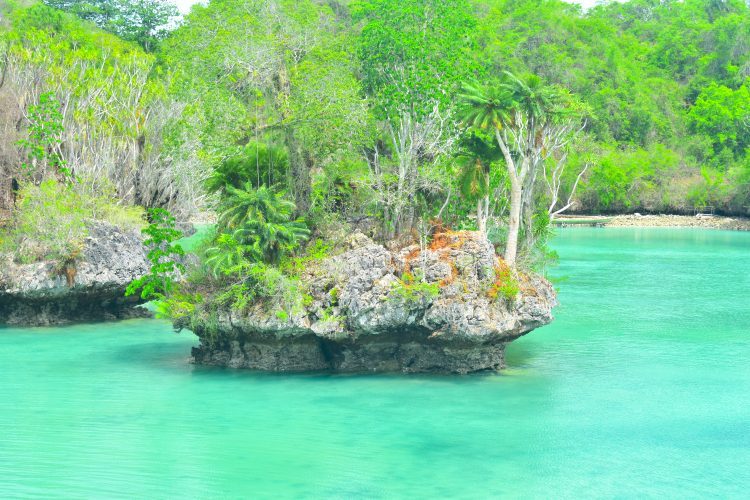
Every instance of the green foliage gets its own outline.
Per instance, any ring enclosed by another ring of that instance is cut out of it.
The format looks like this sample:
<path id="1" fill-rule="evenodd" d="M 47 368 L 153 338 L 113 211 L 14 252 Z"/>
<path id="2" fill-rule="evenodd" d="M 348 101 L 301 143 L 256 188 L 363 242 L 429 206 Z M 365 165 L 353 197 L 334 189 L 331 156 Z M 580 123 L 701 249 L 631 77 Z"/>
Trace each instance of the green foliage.
<path id="1" fill-rule="evenodd" d="M 245 144 L 249 141 L 280 144 L 286 149 L 289 165 L 286 188 L 300 212 L 307 211 L 310 204 L 311 176 L 315 168 L 325 167 L 342 157 L 356 157 L 368 130 L 367 109 L 356 74 L 357 65 L 351 50 L 353 33 L 344 27 L 330 6 L 324 2 L 279 0 L 250 3 L 224 0 L 209 3 L 206 7 L 196 6 L 181 27 L 166 41 L 160 55 L 164 64 L 176 68 L 172 88 L 175 95 L 185 102 L 191 103 L 179 125 L 182 134 L 198 144 L 198 156 L 215 164 L 222 158 L 235 155 L 236 144 Z M 269 185 L 279 182 L 281 178 L 273 177 L 271 181 L 260 180 Z M 258 188 L 257 175 L 252 175 L 247 181 L 254 180 Z"/>
<path id="2" fill-rule="evenodd" d="M 363 24 L 358 50 L 363 72 L 364 89 L 377 100 L 378 110 L 383 116 L 394 116 L 407 110 L 418 116 L 429 114 L 437 101 L 442 107 L 447 107 L 461 82 L 480 71 L 472 38 L 478 20 L 471 15 L 472 9 L 467 0 L 368 0 L 354 3 L 352 10 L 353 19 Z"/>
<path id="3" fill-rule="evenodd" d="M 181 153 L 163 149 L 177 140 L 173 124 L 183 108 L 165 95 L 170 73 L 154 67 L 155 58 L 135 45 L 103 31 L 73 15 L 36 2 L 27 7 L 11 4 L 6 20 L 10 21 L 10 30 L 0 30 L 0 47 L 5 47 L 2 55 L 4 80 L 0 94 L 3 103 L 2 126 L 15 128 L 18 122 L 24 129 L 29 117 L 32 130 L 39 124 L 53 123 L 52 133 L 36 134 L 54 138 L 52 146 L 46 147 L 48 160 L 78 176 L 106 178 L 116 187 L 117 193 L 126 203 L 150 206 L 168 204 L 195 209 L 195 201 L 203 198 L 203 193 L 196 191 L 197 178 L 203 179 L 201 170 L 184 163 L 196 157 L 183 139 L 179 139 Z M 3 166 L 14 176 L 23 177 L 19 166 L 9 159 Z M 37 182 L 47 175 L 60 174 L 51 167 L 45 172 L 35 171 Z M 41 120 L 34 118 L 30 105 L 39 103 Z M 8 154 L 7 146 L 3 145 L 3 156 Z"/>
<path id="4" fill-rule="evenodd" d="M 712 138 L 715 151 L 719 152 L 725 146 L 740 155 L 750 146 L 750 90 L 746 84 L 735 90 L 713 82 L 702 90 L 695 103 L 688 115 L 692 129 L 696 132 L 704 134 Z"/>
<path id="5" fill-rule="evenodd" d="M 226 196 L 220 208 L 219 225 L 223 231 L 230 232 L 237 245 L 242 246 L 248 256 L 269 263 L 278 264 L 283 256 L 291 252 L 303 241 L 307 239 L 310 233 L 302 219 L 292 220 L 295 207 L 293 203 L 283 198 L 282 193 L 276 193 L 264 185 L 257 189 L 253 188 L 251 183 L 246 183 L 244 188 L 239 189 L 226 185 Z"/>
<path id="6" fill-rule="evenodd" d="M 168 297 L 164 297 L 156 303 L 156 317 L 162 319 L 166 319 L 174 321 L 178 321 L 184 318 L 190 318 L 192 314 L 196 311 L 196 307 L 203 301 L 203 297 L 197 293 L 192 294 L 183 292 L 176 288 Z"/>
<path id="7" fill-rule="evenodd" d="M 281 321 L 287 321 L 289 317 L 288 313 L 287 312 L 283 310 L 280 310 L 276 312 L 276 317 Z"/>
<path id="8" fill-rule="evenodd" d="M 301 255 L 293 257 L 287 257 L 282 260 L 280 268 L 283 272 L 289 276 L 295 277 L 301 275 L 309 266 L 326 258 L 332 256 L 333 248 L 330 242 L 325 242 L 322 238 L 317 238 L 306 247 Z"/>
<path id="9" fill-rule="evenodd" d="M 20 202 L 15 213 L 8 242 L 16 254 L 16 258 L 23 262 L 31 262 L 43 260 L 65 261 L 79 254 L 83 247 L 84 240 L 87 235 L 87 223 L 91 220 L 104 221 L 126 229 L 140 228 L 143 223 L 143 214 L 141 208 L 120 206 L 114 194 L 114 188 L 105 182 L 87 179 L 75 181 L 69 184 L 61 184 L 53 179 L 49 179 L 38 185 L 28 182 L 23 184 L 18 194 Z"/>
<path id="10" fill-rule="evenodd" d="M 530 236 L 527 240 L 531 244 L 531 248 L 525 248 L 526 252 L 524 256 L 524 267 L 531 270 L 545 274 L 547 268 L 556 265 L 559 259 L 557 252 L 550 247 L 550 243 L 554 235 L 554 231 L 551 222 L 551 218 L 547 210 L 543 208 L 533 214 L 531 227 L 524 230 L 532 232 Z"/>
<path id="11" fill-rule="evenodd" d="M 461 141 L 461 153 L 457 160 L 457 182 L 459 191 L 464 200 L 475 204 L 480 199 L 480 207 L 489 210 L 481 200 L 485 198 L 490 204 L 495 202 L 494 198 L 500 193 L 507 175 L 504 166 L 500 163 L 502 156 L 493 136 L 485 131 L 477 129 L 469 129 L 464 134 Z M 464 222 L 462 216 L 468 209 L 453 206 L 459 210 L 457 222 L 453 221 L 454 226 L 463 227 Z M 448 220 L 449 216 L 445 215 L 443 220 Z M 473 225 L 471 229 L 477 229 Z M 488 212 L 485 216 L 489 216 Z"/>
<path id="12" fill-rule="evenodd" d="M 409 304 L 417 304 L 431 301 L 438 297 L 440 292 L 440 288 L 438 283 L 431 283 L 425 282 L 421 276 L 416 276 L 407 272 L 402 275 L 397 281 L 392 284 L 391 294 L 388 296 L 394 300 L 399 300 Z"/>
<path id="13" fill-rule="evenodd" d="M 584 208 L 609 212 L 624 212 L 640 210 L 651 211 L 684 211 L 688 209 L 688 193 L 695 180 L 680 181 L 681 163 L 678 154 L 660 145 L 654 145 L 648 150 L 637 148 L 606 151 L 592 169 L 587 182 L 580 191 L 580 198 Z"/>
<path id="14" fill-rule="evenodd" d="M 206 187 L 209 193 L 219 193 L 222 197 L 227 196 L 227 187 L 242 189 L 248 181 L 256 190 L 264 185 L 272 186 L 283 180 L 288 167 L 288 156 L 284 148 L 271 144 L 252 142 L 246 146 L 238 153 L 225 159 L 215 168 L 206 182 Z"/>
<path id="15" fill-rule="evenodd" d="M 219 232 L 214 241 L 205 251 L 204 261 L 213 278 L 218 281 L 219 289 L 216 300 L 239 310 L 244 310 L 255 300 L 262 300 L 267 303 L 280 305 L 284 314 L 288 314 L 300 307 L 306 297 L 299 288 L 294 271 L 302 269 L 302 258 L 290 258 L 291 253 L 311 234 L 302 220 L 291 220 L 295 205 L 264 186 L 254 190 L 249 182 L 242 189 L 237 189 L 228 184 L 224 187 L 226 191 L 219 221 Z M 319 241 L 311 247 L 311 257 L 318 257 L 328 251 L 328 247 Z"/>
<path id="16" fill-rule="evenodd" d="M 588 128 L 598 142 L 616 150 L 611 156 L 631 156 L 635 150 L 650 151 L 658 147 L 677 156 L 680 169 L 667 174 L 655 173 L 658 180 L 644 204 L 638 194 L 643 187 L 642 177 L 630 171 L 620 175 L 613 172 L 622 166 L 615 162 L 607 167 L 607 177 L 618 183 L 614 193 L 595 168 L 583 180 L 582 209 L 588 211 L 619 210 L 629 204 L 629 210 L 685 210 L 693 208 L 688 193 L 706 188 L 700 170 L 707 165 L 723 171 L 739 171 L 746 155 L 747 128 L 742 125 L 744 93 L 743 86 L 748 76 L 750 49 L 750 9 L 744 2 L 655 2 L 648 0 L 632 0 L 627 2 L 608 2 L 583 12 L 575 6 L 557 2 L 478 2 L 478 43 L 492 75 L 509 69 L 517 74 L 531 72 L 584 98 L 592 110 Z M 717 206 L 732 211 L 737 198 L 730 194 L 742 191 L 737 187 L 717 201 Z M 722 153 L 726 148 L 733 152 L 733 157 Z"/>
<path id="17" fill-rule="evenodd" d="M 182 237 L 182 233 L 175 228 L 175 219 L 166 209 L 154 208 L 149 211 L 150 224 L 141 231 L 147 236 L 143 243 L 148 250 L 147 258 L 151 262 L 152 266 L 148 274 L 132 282 L 126 289 L 126 296 L 130 296 L 140 291 L 141 298 L 145 300 L 163 300 L 171 297 L 176 287 L 176 275 L 185 271 L 184 265 L 174 260 L 186 254 L 181 246 L 173 243 Z M 174 303 L 169 305 L 174 308 Z"/>
<path id="18" fill-rule="evenodd" d="M 175 4 L 170 0 L 43 0 L 45 4 L 71 13 L 83 19 L 94 23 L 101 28 L 117 35 L 126 40 L 135 42 L 142 46 L 146 51 L 152 51 L 156 49 L 160 41 L 164 39 L 179 16 L 179 12 Z"/>
<path id="19" fill-rule="evenodd" d="M 517 128 L 523 124 L 517 123 L 519 116 L 530 123 L 535 122 L 552 122 L 576 111 L 573 106 L 574 102 L 568 93 L 561 89 L 547 85 L 536 75 L 530 74 L 522 78 L 506 71 L 500 81 L 484 85 L 474 83 L 465 85 L 460 96 L 463 105 L 462 120 L 469 126 L 481 131 L 508 128 Z"/>
<path id="20" fill-rule="evenodd" d="M 508 265 L 501 264 L 495 268 L 495 279 L 487 293 L 488 297 L 493 300 L 496 300 L 502 298 L 508 301 L 513 301 L 517 296 L 520 291 L 520 285 L 513 273 L 512 269 Z"/>
<path id="21" fill-rule="evenodd" d="M 216 299 L 219 303 L 228 305 L 236 310 L 242 311 L 255 301 L 259 300 L 274 307 L 280 307 L 287 315 L 297 310 L 301 307 L 304 297 L 296 279 L 287 276 L 277 268 L 261 262 L 248 263 L 242 270 L 242 274 L 233 284 L 221 290 Z"/>
<path id="22" fill-rule="evenodd" d="M 39 98 L 39 103 L 30 107 L 28 113 L 28 137 L 20 140 L 17 145 L 26 150 L 26 154 L 31 163 L 26 162 L 22 163 L 21 168 L 27 171 L 28 175 L 33 176 L 39 169 L 43 172 L 47 166 L 51 167 L 55 173 L 59 174 L 62 178 L 66 178 L 71 174 L 60 153 L 60 136 L 63 132 L 62 117 L 60 106 L 52 92 L 45 92 Z"/>
<path id="23" fill-rule="evenodd" d="M 214 244 L 206 249 L 204 262 L 215 278 L 219 278 L 227 276 L 241 276 L 251 264 L 250 258 L 255 257 L 252 251 L 253 249 L 241 244 L 230 234 L 222 233 L 216 237 Z"/>
<path id="24" fill-rule="evenodd" d="M 208 295 L 217 294 L 241 308 L 256 299 L 283 301 L 285 314 L 306 298 L 296 282 L 306 267 L 335 251 L 333 233 L 346 235 L 350 228 L 408 236 L 414 227 L 427 228 L 439 212 L 443 223 L 469 228 L 477 226 L 469 216 L 487 196 L 495 221 L 489 228 L 495 243 L 505 241 L 509 179 L 494 134 L 534 122 L 557 123 L 570 111 L 587 116 L 586 132 L 595 158 L 571 144 L 542 165 L 567 155 L 569 162 L 562 185 L 569 191 L 583 165 L 591 163 L 578 188 L 576 209 L 588 212 L 687 211 L 697 204 L 711 204 L 724 211 L 743 214 L 750 203 L 750 9 L 744 2 L 654 1 L 604 2 L 588 10 L 560 1 L 449 0 L 267 1 L 212 0 L 208 5 L 197 5 L 181 25 L 165 39 L 174 11 L 163 0 L 45 0 L 73 15 L 40 4 L 3 6 L 3 31 L 0 37 L 4 76 L 0 96 L 25 113 L 18 145 L 14 136 L 3 149 L 2 178 L 23 178 L 8 152 L 24 154 L 24 169 L 39 186 L 24 184 L 10 244 L 18 247 L 22 259 L 67 258 L 79 249 L 87 218 L 105 218 L 129 225 L 133 214 L 110 202 L 119 195 L 147 206 L 171 205 L 175 199 L 192 198 L 186 212 L 217 204 L 217 233 L 204 253 L 207 270 L 197 279 L 205 288 L 180 297 L 174 287 L 164 307 L 180 316 Z M 537 177 L 524 213 L 531 267 L 550 260 L 544 179 Z M 435 292 L 432 285 L 406 275 L 394 295 L 419 301 Z M 80 176 L 88 172 L 117 184 L 105 194 L 95 183 L 71 178 L 66 168 Z M 2 126 L 13 131 L 19 117 L 8 114 Z M 51 177 L 69 178 L 70 188 L 46 182 Z M 471 130 L 463 132 L 453 126 L 460 114 Z M 321 239 L 301 249 L 310 234 L 308 224 Z M 154 274 L 151 293 L 164 294 Z M 104 33 L 76 15 L 120 36 Z"/>
<path id="25" fill-rule="evenodd" d="M 375 196 L 367 163 L 362 159 L 344 157 L 327 165 L 313 178 L 312 195 L 312 207 L 306 219 L 312 227 L 324 231 L 329 224 L 336 224 L 340 227 L 342 219 L 352 215 L 360 215 L 371 203 Z"/>

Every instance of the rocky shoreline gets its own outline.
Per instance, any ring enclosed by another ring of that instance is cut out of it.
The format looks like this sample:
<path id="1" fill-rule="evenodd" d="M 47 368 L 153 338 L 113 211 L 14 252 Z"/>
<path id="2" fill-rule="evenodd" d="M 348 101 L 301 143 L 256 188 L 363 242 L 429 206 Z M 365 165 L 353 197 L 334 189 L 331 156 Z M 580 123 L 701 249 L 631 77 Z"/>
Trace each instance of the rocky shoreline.
<path id="1" fill-rule="evenodd" d="M 436 235 L 429 247 L 412 246 L 396 250 L 388 250 L 360 233 L 352 236 L 347 251 L 311 266 L 301 278 L 311 298 L 305 305 L 287 316 L 273 304 L 257 302 L 244 312 L 213 304 L 176 326 L 190 329 L 200 337 L 200 346 L 193 349 L 194 363 L 279 372 L 322 371 L 348 372 L 463 373 L 504 368 L 504 348 L 511 341 L 552 321 L 552 309 L 557 303 L 553 286 L 539 275 L 520 275 L 517 282 L 509 283 L 509 271 L 485 237 L 473 232 L 453 232 Z M 498 293 L 501 287 L 510 285 L 517 286 L 517 293 Z"/>
<path id="2" fill-rule="evenodd" d="M 606 215 L 597 216 L 585 215 L 567 215 L 556 217 L 554 221 L 558 226 L 593 225 L 601 227 L 677 227 L 746 231 L 750 231 L 750 218 L 716 216 L 694 216 L 663 214 L 648 214 L 644 215 L 636 213 L 610 216 Z"/>
<path id="3" fill-rule="evenodd" d="M 685 227 L 744 231 L 750 231 L 750 219 L 744 218 L 737 218 L 718 216 L 695 216 L 673 215 L 647 215 L 633 214 L 631 215 L 620 215 L 612 217 L 605 225 L 608 227 Z"/>
<path id="4" fill-rule="evenodd" d="M 125 297 L 124 293 L 130 282 L 148 273 L 150 268 L 140 233 L 136 231 L 125 231 L 107 223 L 91 221 L 81 257 L 59 269 L 59 264 L 48 262 L 29 264 L 16 264 L 10 255 L 0 255 L 0 325 L 35 326 L 57 325 L 75 322 L 121 319 L 148 315 L 148 310 L 134 307 L 142 302 L 138 296 Z"/>

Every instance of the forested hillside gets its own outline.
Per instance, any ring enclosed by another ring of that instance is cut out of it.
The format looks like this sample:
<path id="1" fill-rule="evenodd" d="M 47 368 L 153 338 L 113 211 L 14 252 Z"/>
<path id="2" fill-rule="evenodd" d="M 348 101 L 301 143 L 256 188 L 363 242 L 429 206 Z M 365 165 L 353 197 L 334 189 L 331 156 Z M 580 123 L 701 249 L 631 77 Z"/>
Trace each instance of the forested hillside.
<path id="1" fill-rule="evenodd" d="M 587 176 L 579 195 L 580 209 L 589 211 L 656 210 L 679 211 L 703 204 L 712 204 L 728 212 L 746 212 L 749 192 L 750 105 L 748 87 L 750 72 L 750 11 L 743 1 L 637 1 L 599 6 L 582 16 L 577 8 L 556 2 L 508 2 L 504 8 L 486 10 L 490 34 L 480 42 L 492 51 L 488 56 L 497 67 L 507 66 L 516 71 L 531 71 L 550 81 L 564 85 L 588 103 L 594 112 L 588 129 L 598 145 L 598 160 Z"/>
<path id="2" fill-rule="evenodd" d="M 521 253 L 529 254 L 544 238 L 547 221 L 557 213 L 691 212 L 695 206 L 709 205 L 726 214 L 747 214 L 750 197 L 750 10 L 742 0 L 634 1 L 601 5 L 587 11 L 562 1 L 498 0 L 213 0 L 180 20 L 169 2 L 47 0 L 43 2 L 5 2 L 2 11 L 0 105 L 0 208 L 7 212 L 19 202 L 19 194 L 47 181 L 94 193 L 115 192 L 120 203 L 167 208 L 183 219 L 217 212 L 224 245 L 243 245 L 235 231 L 247 221 L 230 216 L 244 202 L 262 214 L 258 199 L 265 197 L 293 207 L 277 223 L 296 221 L 315 233 L 365 223 L 382 239 L 430 233 L 436 226 L 480 229 L 501 245 L 517 231 Z"/>

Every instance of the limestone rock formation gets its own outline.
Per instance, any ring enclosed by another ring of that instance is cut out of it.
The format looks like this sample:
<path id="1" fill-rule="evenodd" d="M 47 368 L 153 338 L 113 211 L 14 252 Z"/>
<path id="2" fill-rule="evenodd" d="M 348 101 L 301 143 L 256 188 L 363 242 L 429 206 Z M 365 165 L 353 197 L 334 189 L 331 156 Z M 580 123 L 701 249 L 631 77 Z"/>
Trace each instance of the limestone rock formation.
<path id="1" fill-rule="evenodd" d="M 272 371 L 329 370 L 347 372 L 387 371 L 464 373 L 482 370 L 495 370 L 504 367 L 504 347 L 511 341 L 551 321 L 556 298 L 552 285 L 540 276 L 522 275 L 517 278 L 518 295 L 498 293 L 503 286 L 517 286 L 508 282 L 509 271 L 496 255 L 492 244 L 477 232 L 452 232 L 436 235 L 429 247 L 412 246 L 392 252 L 361 234 L 351 236 L 350 248 L 340 255 L 324 260 L 306 272 L 301 278 L 313 300 L 289 314 L 279 314 L 272 304 L 256 303 L 249 310 L 241 312 L 221 307 L 210 316 L 198 315 L 191 320 L 191 327 L 201 340 L 201 345 L 192 352 L 197 363 Z"/>
<path id="2" fill-rule="evenodd" d="M 9 255 L 0 255 L 0 324 L 40 326 L 82 321 L 122 318 L 142 314 L 143 310 L 133 308 L 140 302 L 138 297 L 124 298 L 125 290 L 130 282 L 148 273 L 150 268 L 139 232 L 125 231 L 104 222 L 91 222 L 81 256 L 71 263 L 62 266 L 58 263 L 46 262 L 22 265 L 15 263 Z"/>

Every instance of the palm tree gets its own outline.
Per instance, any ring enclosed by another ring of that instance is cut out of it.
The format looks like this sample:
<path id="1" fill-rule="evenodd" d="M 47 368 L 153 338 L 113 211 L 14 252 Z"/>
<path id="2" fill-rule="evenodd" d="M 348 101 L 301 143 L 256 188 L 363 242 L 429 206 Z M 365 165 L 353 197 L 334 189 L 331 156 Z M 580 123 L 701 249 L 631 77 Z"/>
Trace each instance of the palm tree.
<path id="1" fill-rule="evenodd" d="M 246 222 L 257 219 L 273 221 L 290 220 L 295 208 L 294 203 L 284 198 L 278 193 L 264 185 L 255 190 L 251 182 L 247 182 L 241 187 L 226 186 L 226 197 L 219 207 L 220 215 L 218 221 L 220 228 L 233 230 L 239 228 Z"/>
<path id="2" fill-rule="evenodd" d="M 249 180 L 255 188 L 264 185 L 274 185 L 287 169 L 288 165 L 288 158 L 285 150 L 272 144 L 257 142 L 252 142 L 247 145 L 237 154 L 224 159 L 220 164 L 215 167 L 205 183 L 208 193 L 219 193 L 222 197 L 226 196 L 228 187 L 241 188 Z"/>
<path id="3" fill-rule="evenodd" d="M 489 131 L 493 134 L 504 157 L 511 185 L 511 197 L 507 243 L 504 257 L 509 266 L 515 267 L 518 248 L 518 238 L 521 225 L 521 211 L 525 193 L 530 196 L 538 164 L 538 154 L 543 147 L 543 141 L 546 124 L 555 116 L 557 96 L 551 88 L 544 86 L 541 79 L 533 75 L 523 80 L 507 71 L 504 80 L 493 85 L 485 86 L 474 84 L 466 86 L 460 98 L 464 106 L 463 120 L 468 126 Z"/>
<path id="4" fill-rule="evenodd" d="M 291 251 L 309 237 L 310 231 L 302 220 L 278 222 L 271 222 L 261 219 L 247 221 L 244 225 L 233 233 L 233 237 L 237 240 L 251 246 L 262 257 L 265 262 L 277 264 L 283 255 Z"/>
<path id="5" fill-rule="evenodd" d="M 255 190 L 249 181 L 241 190 L 227 185 L 227 196 L 220 208 L 219 227 L 226 233 L 231 233 L 233 239 L 248 249 L 248 253 L 254 253 L 267 262 L 278 263 L 283 254 L 292 250 L 309 236 L 310 232 L 302 219 L 292 220 L 295 207 L 294 203 L 283 198 L 282 194 L 275 192 L 264 185 Z"/>
<path id="6" fill-rule="evenodd" d="M 261 258 L 254 251 L 254 247 L 248 247 L 239 243 L 231 234 L 223 233 L 217 237 L 212 247 L 207 249 L 205 263 L 207 267 L 216 278 L 237 274 L 241 274 L 244 264 L 248 262 L 248 258 Z"/>
<path id="7" fill-rule="evenodd" d="M 477 83 L 465 85 L 460 98 L 464 106 L 462 121 L 472 127 L 479 129 L 492 129 L 504 127 L 511 119 L 514 107 L 513 94 L 507 86 L 502 84 L 490 86 L 482 86 Z"/>
<path id="8" fill-rule="evenodd" d="M 459 186 L 464 197 L 477 200 L 477 225 L 479 231 L 486 234 L 490 205 L 490 182 L 491 164 L 499 158 L 499 151 L 476 133 L 472 133 L 463 139 L 465 154 L 459 157 Z"/>
<path id="9" fill-rule="evenodd" d="M 529 120 L 541 122 L 548 118 L 552 118 L 558 108 L 557 101 L 559 96 L 554 87 L 544 85 L 542 79 L 535 75 L 528 75 L 525 80 L 522 80 L 510 72 L 505 72 L 506 80 L 503 85 L 512 96 L 515 109 L 519 111 Z"/>

